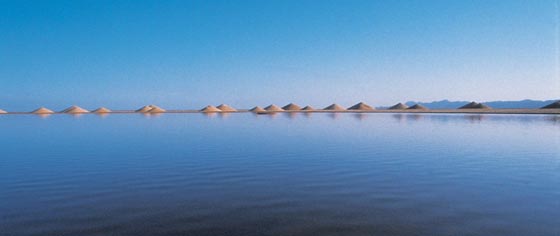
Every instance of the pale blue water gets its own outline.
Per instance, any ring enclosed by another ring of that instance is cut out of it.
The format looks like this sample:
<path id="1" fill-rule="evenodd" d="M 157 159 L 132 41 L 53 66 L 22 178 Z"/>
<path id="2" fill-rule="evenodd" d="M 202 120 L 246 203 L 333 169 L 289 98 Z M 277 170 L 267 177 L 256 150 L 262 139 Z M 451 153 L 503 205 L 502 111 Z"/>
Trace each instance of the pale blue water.
<path id="1" fill-rule="evenodd" d="M 560 235 L 560 117 L 533 115 L 468 115 L 328 114 L 259 116 L 244 113 L 210 117 L 199 114 L 166 114 L 159 116 L 127 115 L 85 116 L 55 115 L 46 118 L 30 115 L 0 115 L 0 235 Z"/>

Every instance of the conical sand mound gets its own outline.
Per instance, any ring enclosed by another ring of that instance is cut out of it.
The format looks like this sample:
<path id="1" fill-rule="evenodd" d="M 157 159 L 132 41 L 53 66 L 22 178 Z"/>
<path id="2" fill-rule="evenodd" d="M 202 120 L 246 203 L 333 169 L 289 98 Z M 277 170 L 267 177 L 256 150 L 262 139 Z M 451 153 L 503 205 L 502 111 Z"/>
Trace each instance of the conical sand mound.
<path id="1" fill-rule="evenodd" d="M 484 104 L 475 102 L 474 101 L 472 102 L 467 104 L 463 106 L 458 108 L 459 109 L 490 109 L 490 107 Z"/>
<path id="2" fill-rule="evenodd" d="M 400 103 L 397 104 L 390 107 L 388 108 L 391 110 L 397 110 L 406 109 L 409 107 L 404 104 Z"/>
<path id="3" fill-rule="evenodd" d="M 146 105 L 148 106 L 141 107 L 140 109 L 136 110 L 136 112 L 145 113 L 149 112 L 152 108 L 152 106 L 150 105 Z"/>
<path id="4" fill-rule="evenodd" d="M 477 109 L 491 109 L 491 107 L 486 105 L 487 104 L 479 103 L 477 107 Z"/>
<path id="5" fill-rule="evenodd" d="M 315 109 L 313 107 L 309 106 L 306 106 L 300 110 L 305 111 L 314 111 Z"/>
<path id="6" fill-rule="evenodd" d="M 285 110 L 273 104 L 272 104 L 266 107 L 265 108 L 266 111 L 273 112 L 280 112 Z"/>
<path id="7" fill-rule="evenodd" d="M 474 108 L 479 104 L 477 103 L 473 101 L 474 102 L 471 102 L 465 105 L 458 108 L 459 109 L 472 109 Z"/>
<path id="8" fill-rule="evenodd" d="M 95 113 L 109 113 L 112 111 L 104 107 L 101 107 L 97 109 L 91 112 Z"/>
<path id="9" fill-rule="evenodd" d="M 324 110 L 337 111 L 342 111 L 346 110 L 345 108 L 337 104 L 333 104 L 325 108 L 324 109 Z"/>
<path id="10" fill-rule="evenodd" d="M 252 112 L 258 113 L 261 112 L 266 112 L 266 110 L 261 107 L 257 106 L 249 110 Z"/>
<path id="11" fill-rule="evenodd" d="M 413 110 L 428 110 L 428 108 L 424 106 L 419 104 L 416 104 L 406 109 Z"/>
<path id="12" fill-rule="evenodd" d="M 552 103 L 541 108 L 542 109 L 560 109 L 560 101 L 555 101 L 557 102 Z"/>
<path id="13" fill-rule="evenodd" d="M 217 107 L 217 108 L 223 112 L 235 112 L 238 111 L 234 108 L 229 106 L 230 105 L 224 104 L 222 104 Z"/>
<path id="14" fill-rule="evenodd" d="M 0 109 L 0 114 L 5 114 L 8 113 L 4 110 Z"/>
<path id="15" fill-rule="evenodd" d="M 77 106 L 72 106 L 62 111 L 61 113 L 75 114 L 88 113 L 89 113 L 89 111 Z"/>
<path id="16" fill-rule="evenodd" d="M 348 110 L 374 110 L 374 108 L 362 102 L 361 102 L 357 104 L 355 104 L 355 105 L 348 108 Z"/>
<path id="17" fill-rule="evenodd" d="M 166 110 L 160 107 L 153 105 L 150 106 L 153 108 L 149 110 L 149 113 L 164 113 Z"/>
<path id="18" fill-rule="evenodd" d="M 221 112 L 221 110 L 214 106 L 210 105 L 208 106 L 207 106 L 199 111 L 207 113 L 217 112 Z"/>
<path id="19" fill-rule="evenodd" d="M 42 107 L 37 109 L 31 112 L 34 114 L 53 114 L 54 112 L 52 110 Z"/>
<path id="20" fill-rule="evenodd" d="M 145 113 L 160 113 L 165 112 L 165 109 L 163 109 L 155 105 L 148 105 L 136 110 L 136 112 Z"/>
<path id="21" fill-rule="evenodd" d="M 296 104 L 292 103 L 291 103 L 281 108 L 287 111 L 297 111 L 301 110 L 301 107 Z"/>

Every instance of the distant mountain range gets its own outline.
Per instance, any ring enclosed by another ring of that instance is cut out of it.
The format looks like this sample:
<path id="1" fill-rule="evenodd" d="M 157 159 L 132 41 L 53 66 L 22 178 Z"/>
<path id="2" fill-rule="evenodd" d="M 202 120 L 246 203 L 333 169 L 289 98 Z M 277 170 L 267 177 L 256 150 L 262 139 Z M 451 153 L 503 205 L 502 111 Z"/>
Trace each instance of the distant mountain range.
<path id="1" fill-rule="evenodd" d="M 560 99 L 543 101 L 539 100 L 533 100 L 525 99 L 527 100 L 513 101 L 496 101 L 482 102 L 485 104 L 493 108 L 540 108 L 547 105 L 559 100 Z M 410 106 L 416 104 L 420 104 L 427 107 L 431 109 L 454 109 L 462 106 L 472 101 L 458 101 L 440 100 L 442 101 L 424 102 L 419 102 L 409 101 L 404 104 Z"/>

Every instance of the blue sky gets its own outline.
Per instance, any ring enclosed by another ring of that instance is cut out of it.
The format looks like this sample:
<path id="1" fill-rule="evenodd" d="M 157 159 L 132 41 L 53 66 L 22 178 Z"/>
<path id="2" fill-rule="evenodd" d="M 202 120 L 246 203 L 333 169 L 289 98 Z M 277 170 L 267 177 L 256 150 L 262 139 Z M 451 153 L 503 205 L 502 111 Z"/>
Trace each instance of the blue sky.
<path id="1" fill-rule="evenodd" d="M 90 109 L 102 106 L 118 109 L 131 108 L 153 103 L 166 108 L 198 108 L 207 104 L 227 103 L 239 107 L 293 102 L 321 107 L 336 102 L 347 106 L 362 100 L 377 107 L 410 100 L 427 101 L 446 99 L 486 101 L 490 100 L 553 99 L 560 97 L 559 46 L 559 0 L 519 1 L 511 0 L 427 1 L 322 0 L 306 1 L 138 1 L 4 1 L 0 1 L 0 108 L 10 110 L 32 109 L 42 105 L 58 110 L 75 103 Z"/>

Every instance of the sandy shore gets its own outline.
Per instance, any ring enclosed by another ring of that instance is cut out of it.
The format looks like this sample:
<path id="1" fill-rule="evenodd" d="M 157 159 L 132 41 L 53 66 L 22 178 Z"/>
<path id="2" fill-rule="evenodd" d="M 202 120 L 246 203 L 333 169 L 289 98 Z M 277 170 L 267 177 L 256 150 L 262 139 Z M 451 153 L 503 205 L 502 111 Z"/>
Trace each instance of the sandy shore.
<path id="1" fill-rule="evenodd" d="M 335 110 L 307 110 L 285 111 L 272 111 L 258 112 L 258 114 L 285 113 L 424 113 L 461 114 L 543 114 L 560 115 L 560 109 L 441 109 L 419 110 L 404 109 L 404 110 L 377 109 L 375 110 L 341 110 L 343 111 Z M 174 113 L 205 113 L 199 110 L 166 110 L 165 112 L 155 113 L 145 113 L 137 112 L 134 110 L 114 110 L 107 113 L 101 113 L 104 114 L 151 114 Z M 247 109 L 240 109 L 236 111 L 220 112 L 212 112 L 215 113 L 243 113 L 252 112 Z M 11 115 L 34 114 L 30 112 L 7 112 L 0 115 Z M 68 114 L 61 112 L 55 112 L 54 114 Z M 80 113 L 78 114 L 97 114 L 99 113 Z"/>

